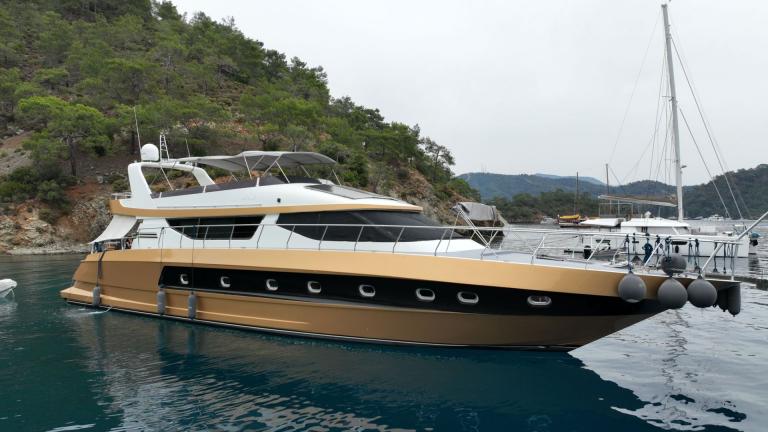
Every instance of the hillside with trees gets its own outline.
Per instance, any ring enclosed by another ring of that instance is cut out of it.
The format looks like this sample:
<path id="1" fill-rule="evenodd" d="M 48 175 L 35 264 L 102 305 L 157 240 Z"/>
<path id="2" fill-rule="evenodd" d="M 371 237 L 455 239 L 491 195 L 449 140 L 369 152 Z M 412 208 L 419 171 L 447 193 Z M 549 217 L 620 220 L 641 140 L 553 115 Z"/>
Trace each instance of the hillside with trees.
<path id="1" fill-rule="evenodd" d="M 738 202 L 742 217 L 749 219 L 755 219 L 768 210 L 768 164 L 761 164 L 754 168 L 737 170 L 728 173 L 727 179 L 722 175 L 717 176 L 711 181 L 704 184 L 684 188 L 684 196 L 685 212 L 689 217 L 708 216 L 716 213 L 737 219 L 741 216 L 734 202 Z M 723 201 L 727 209 L 726 211 L 723 206 Z M 722 196 L 722 203 L 718 194 Z"/>
<path id="2" fill-rule="evenodd" d="M 189 17 L 180 15 L 172 2 L 143 0 L 35 0 L 31 1 L 3 0 L 0 4 L 0 130 L 0 197 L 6 217 L 23 208 L 54 225 L 70 214 L 74 196 L 87 189 L 86 197 L 126 188 L 124 172 L 127 163 L 138 158 L 139 140 L 155 143 L 160 132 L 166 134 L 171 154 L 177 156 L 236 153 L 247 149 L 318 151 L 339 161 L 339 175 L 346 184 L 402 198 L 426 207 L 430 214 L 444 216 L 451 203 L 474 195 L 467 183 L 452 176 L 453 157 L 448 149 L 422 134 L 420 127 L 386 120 L 379 110 L 358 105 L 351 98 L 330 96 L 325 70 L 287 56 L 243 35 L 232 18 L 218 23 L 201 12 Z M 134 114 L 138 120 L 138 136 L 135 126 Z"/>

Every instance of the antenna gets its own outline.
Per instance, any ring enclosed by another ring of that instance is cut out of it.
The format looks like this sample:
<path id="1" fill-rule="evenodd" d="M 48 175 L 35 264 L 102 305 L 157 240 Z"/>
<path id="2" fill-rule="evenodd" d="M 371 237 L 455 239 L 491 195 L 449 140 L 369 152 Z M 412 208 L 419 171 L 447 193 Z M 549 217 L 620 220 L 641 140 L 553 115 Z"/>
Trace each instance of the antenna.
<path id="1" fill-rule="evenodd" d="M 161 133 L 159 137 L 159 143 L 160 157 L 161 161 L 164 160 L 169 160 L 170 158 L 165 134 Z"/>
<path id="2" fill-rule="evenodd" d="M 185 145 L 188 155 L 188 157 L 191 157 L 191 155 L 188 144 L 187 138 L 185 136 Z"/>
<path id="3" fill-rule="evenodd" d="M 133 110 L 136 130 L 138 147 L 139 147 L 139 153 L 141 149 L 141 142 L 139 129 L 136 111 L 136 106 L 133 106 Z"/>

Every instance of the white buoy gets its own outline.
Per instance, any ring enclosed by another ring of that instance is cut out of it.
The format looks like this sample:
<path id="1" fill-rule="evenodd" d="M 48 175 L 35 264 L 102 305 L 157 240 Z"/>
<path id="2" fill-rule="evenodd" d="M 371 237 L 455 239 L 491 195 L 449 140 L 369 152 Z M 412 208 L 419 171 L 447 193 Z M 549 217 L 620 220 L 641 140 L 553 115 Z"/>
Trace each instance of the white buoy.
<path id="1" fill-rule="evenodd" d="M 13 291 L 13 289 L 17 287 L 17 282 L 11 279 L 2 279 L 0 282 L 0 298 L 4 298 Z"/>

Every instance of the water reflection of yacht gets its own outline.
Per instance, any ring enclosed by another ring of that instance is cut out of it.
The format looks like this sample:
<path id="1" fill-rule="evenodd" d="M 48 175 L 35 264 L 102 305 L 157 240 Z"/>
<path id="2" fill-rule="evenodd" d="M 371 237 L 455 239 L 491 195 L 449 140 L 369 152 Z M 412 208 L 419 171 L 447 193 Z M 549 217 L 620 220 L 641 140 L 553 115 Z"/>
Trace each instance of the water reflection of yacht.
<path id="1" fill-rule="evenodd" d="M 486 350 L 430 350 L 368 345 L 346 345 L 330 342 L 253 335 L 207 327 L 147 319 L 120 314 L 78 315 L 70 320 L 71 333 L 84 349 L 86 365 L 93 373 L 92 387 L 98 388 L 103 409 L 120 415 L 120 423 L 140 429 L 183 430 L 192 425 L 237 430 L 281 427 L 286 430 L 328 429 L 388 430 L 442 428 L 473 430 L 479 421 L 482 430 L 529 430 L 545 424 L 548 430 L 564 430 L 575 416 L 592 430 L 650 430 L 645 421 L 617 412 L 616 407 L 635 411 L 645 405 L 632 392 L 602 378 L 577 359 L 564 354 Z M 551 412 L 553 398 L 568 404 L 568 416 Z"/>
<path id="2" fill-rule="evenodd" d="M 617 288 L 627 271 L 600 263 L 542 259 L 534 252 L 499 252 L 456 233 L 457 227 L 443 227 L 422 215 L 420 208 L 395 199 L 339 185 L 328 180 L 310 176 L 310 169 L 330 171 L 335 161 L 320 154 L 304 152 L 245 152 L 239 155 L 160 159 L 156 146 L 145 145 L 141 161 L 128 166 L 131 194 L 110 201 L 113 219 L 74 275 L 74 285 L 60 293 L 67 301 L 124 311 L 288 334 L 377 342 L 438 345 L 567 348 L 583 345 L 669 308 L 656 299 L 657 290 L 668 277 L 658 270 L 638 273 L 644 287 L 637 299 L 622 300 Z M 188 172 L 197 182 L 198 186 L 153 193 L 144 175 L 147 169 Z M 237 181 L 215 184 L 203 167 L 228 170 Z M 716 290 L 738 289 L 738 282 L 715 279 Z M 676 278 L 685 286 L 695 279 L 694 274 Z"/>

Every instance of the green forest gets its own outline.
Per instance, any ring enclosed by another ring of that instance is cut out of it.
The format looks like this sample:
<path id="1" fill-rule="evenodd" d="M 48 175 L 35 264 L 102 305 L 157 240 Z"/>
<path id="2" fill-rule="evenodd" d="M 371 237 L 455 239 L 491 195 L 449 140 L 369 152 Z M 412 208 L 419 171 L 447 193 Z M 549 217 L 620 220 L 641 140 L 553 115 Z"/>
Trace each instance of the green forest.
<path id="1" fill-rule="evenodd" d="M 172 156 L 200 155 L 256 149 L 271 150 L 308 150 L 320 152 L 338 160 L 340 178 L 347 184 L 386 193 L 417 175 L 424 178 L 436 198 L 447 202 L 458 197 L 477 197 L 476 193 L 452 173 L 453 157 L 446 147 L 423 135 L 418 126 L 386 120 L 379 110 L 358 105 L 348 97 L 331 97 L 324 68 L 310 65 L 264 46 L 261 42 L 245 37 L 231 19 L 219 23 L 202 13 L 183 17 L 169 1 L 131 0 L 37 0 L 31 1 L 0 1 L 0 130 L 3 139 L 27 133 L 21 152 L 27 152 L 34 163 L 6 174 L 0 183 L 0 198 L 7 202 L 37 199 L 66 211 L 65 189 L 84 180 L 78 159 L 139 154 L 134 109 L 143 142 L 155 141 L 161 132 L 166 134 Z M 125 186 L 124 180 L 114 179 L 115 189 Z M 8 154 L 0 148 L 0 161 Z"/>

